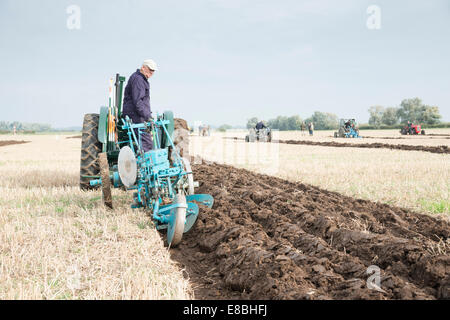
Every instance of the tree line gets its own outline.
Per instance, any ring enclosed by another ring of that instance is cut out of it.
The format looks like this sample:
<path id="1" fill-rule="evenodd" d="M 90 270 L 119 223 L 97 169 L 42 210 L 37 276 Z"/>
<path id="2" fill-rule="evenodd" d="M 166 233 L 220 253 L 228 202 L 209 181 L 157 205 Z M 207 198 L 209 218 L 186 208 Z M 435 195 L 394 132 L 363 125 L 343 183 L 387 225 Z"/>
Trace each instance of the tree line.
<path id="1" fill-rule="evenodd" d="M 0 121 L 0 131 L 5 131 L 12 132 L 15 126 L 17 132 L 23 131 L 32 132 L 37 132 L 50 131 L 52 130 L 51 125 L 47 124 L 29 123 L 24 123 L 16 121 L 11 122 L 5 121 Z"/>
<path id="2" fill-rule="evenodd" d="M 382 106 L 373 106 L 369 108 L 369 112 L 370 116 L 369 120 L 369 124 L 379 128 L 382 125 L 390 125 L 403 124 L 409 122 L 432 125 L 440 123 L 441 116 L 438 107 L 426 105 L 418 98 L 414 98 L 412 99 L 404 99 L 401 103 L 399 107 L 391 107 L 385 108 Z"/>
<path id="3" fill-rule="evenodd" d="M 336 114 L 331 113 L 327 113 L 316 111 L 309 118 L 303 119 L 298 115 L 288 117 L 284 116 L 278 116 L 277 118 L 268 120 L 265 124 L 272 129 L 276 129 L 281 131 L 294 130 L 301 130 L 303 125 L 305 130 L 307 130 L 307 125 L 312 122 L 314 124 L 314 128 L 320 130 L 329 130 L 338 128 L 339 120 Z M 248 119 L 247 128 L 255 127 L 259 120 L 257 117 L 252 117 L 254 118 Z"/>
<path id="4" fill-rule="evenodd" d="M 375 127 L 379 127 L 382 125 L 394 125 L 407 123 L 409 121 L 422 124 L 433 125 L 440 123 L 441 117 L 438 106 L 429 106 L 422 103 L 421 99 L 417 98 L 411 99 L 404 99 L 401 103 L 399 107 L 390 107 L 386 108 L 382 106 L 373 106 L 368 109 L 370 115 L 369 124 Z M 309 117 L 303 120 L 299 115 L 289 116 L 279 116 L 273 119 L 267 121 L 263 121 L 268 127 L 282 131 L 293 130 L 301 130 L 303 123 L 307 129 L 307 123 L 312 122 L 316 130 L 333 130 L 338 129 L 339 123 L 339 117 L 335 114 L 316 111 Z M 259 120 L 256 116 L 247 120 L 247 128 L 255 127 Z"/>

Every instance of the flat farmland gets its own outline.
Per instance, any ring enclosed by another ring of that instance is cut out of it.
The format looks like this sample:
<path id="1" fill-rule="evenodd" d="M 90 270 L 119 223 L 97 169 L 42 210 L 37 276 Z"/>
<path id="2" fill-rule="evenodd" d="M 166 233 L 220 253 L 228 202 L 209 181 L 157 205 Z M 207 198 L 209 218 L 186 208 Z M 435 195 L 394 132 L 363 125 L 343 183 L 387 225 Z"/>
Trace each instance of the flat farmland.
<path id="1" fill-rule="evenodd" d="M 80 191 L 79 184 L 80 138 L 66 135 L 0 136 L 0 223 L 0 299 L 383 299 L 446 299 L 450 298 L 449 265 L 449 155 L 426 152 L 368 148 L 315 146 L 278 143 L 246 143 L 238 138 L 245 136 L 245 132 L 229 134 L 214 133 L 211 137 L 191 136 L 189 150 L 192 157 L 194 178 L 200 184 L 195 193 L 210 193 L 216 201 L 211 209 L 203 208 L 192 231 L 184 235 L 180 246 L 169 249 L 163 245 L 164 235 L 156 231 L 147 212 L 130 208 L 132 193 L 113 188 L 114 210 L 104 208 L 99 191 Z M 367 269 L 375 266 L 382 271 L 381 292 L 367 286 Z M 318 136 L 306 139 L 330 139 Z"/>

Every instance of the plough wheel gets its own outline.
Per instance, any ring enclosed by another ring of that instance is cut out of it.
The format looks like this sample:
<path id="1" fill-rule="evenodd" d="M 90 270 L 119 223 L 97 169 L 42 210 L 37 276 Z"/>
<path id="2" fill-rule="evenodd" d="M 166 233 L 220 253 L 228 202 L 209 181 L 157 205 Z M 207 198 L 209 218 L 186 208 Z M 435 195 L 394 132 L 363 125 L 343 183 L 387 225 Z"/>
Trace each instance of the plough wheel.
<path id="1" fill-rule="evenodd" d="M 179 194 L 175 196 L 174 203 L 178 204 L 182 204 L 182 206 L 175 209 L 172 215 L 168 224 L 167 233 L 167 241 L 170 246 L 174 247 L 179 244 L 182 238 L 184 231 L 186 216 L 186 210 L 187 208 L 186 199 L 184 195 Z"/>
<path id="2" fill-rule="evenodd" d="M 188 193 L 186 194 L 190 195 L 194 194 L 194 183 L 193 174 L 191 173 L 187 175 L 188 183 Z M 186 172 L 192 172 L 192 169 L 190 163 L 188 159 L 183 157 L 182 160 L 184 164 Z"/>
<path id="3" fill-rule="evenodd" d="M 112 209 L 113 207 L 112 203 L 111 184 L 109 173 L 109 166 L 106 153 L 100 153 L 98 158 L 100 170 L 100 174 L 102 182 L 102 189 L 103 201 L 105 205 L 106 206 Z"/>

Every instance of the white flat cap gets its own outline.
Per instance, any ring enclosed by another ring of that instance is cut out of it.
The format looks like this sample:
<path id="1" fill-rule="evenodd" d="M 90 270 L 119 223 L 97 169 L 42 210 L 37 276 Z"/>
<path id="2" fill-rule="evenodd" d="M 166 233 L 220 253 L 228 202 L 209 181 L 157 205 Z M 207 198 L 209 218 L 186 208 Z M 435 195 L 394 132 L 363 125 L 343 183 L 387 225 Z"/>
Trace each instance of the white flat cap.
<path id="1" fill-rule="evenodd" d="M 143 65 L 148 67 L 152 70 L 156 71 L 158 70 L 157 67 L 156 63 L 151 59 L 146 59 L 148 60 L 144 60 Z"/>

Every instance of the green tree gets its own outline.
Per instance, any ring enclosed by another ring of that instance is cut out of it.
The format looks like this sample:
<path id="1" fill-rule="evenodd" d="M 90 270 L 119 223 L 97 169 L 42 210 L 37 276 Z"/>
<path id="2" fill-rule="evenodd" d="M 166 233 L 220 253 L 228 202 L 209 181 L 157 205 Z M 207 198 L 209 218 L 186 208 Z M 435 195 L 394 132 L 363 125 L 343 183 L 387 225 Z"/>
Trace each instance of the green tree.
<path id="1" fill-rule="evenodd" d="M 414 122 L 418 122 L 421 117 L 422 107 L 423 105 L 421 99 L 417 98 L 412 98 L 414 99 L 405 99 L 401 102 L 400 107 L 398 110 L 398 116 L 400 119 L 401 123 L 405 123 L 408 121 Z"/>
<path id="2" fill-rule="evenodd" d="M 221 125 L 218 129 L 219 132 L 224 132 L 230 129 L 232 129 L 232 126 L 227 124 L 223 124 L 225 125 Z"/>
<path id="3" fill-rule="evenodd" d="M 306 123 L 313 122 L 314 126 L 314 129 L 319 130 L 326 130 L 337 129 L 339 124 L 339 120 L 337 116 L 337 115 L 330 113 L 325 113 L 317 111 L 315 111 L 311 117 L 306 119 L 305 121 Z"/>
<path id="4" fill-rule="evenodd" d="M 440 120 L 441 116 L 439 112 L 439 108 L 436 106 L 423 106 L 422 109 L 421 116 L 420 114 L 419 122 L 426 124 L 436 124 L 440 122 Z"/>
<path id="5" fill-rule="evenodd" d="M 440 115 L 438 106 L 428 106 L 422 103 L 421 99 L 417 98 L 410 99 L 404 99 L 401 103 L 400 107 L 398 110 L 398 115 L 402 124 L 408 121 L 420 123 L 431 124 L 435 124 L 440 122 L 441 115 Z"/>
<path id="6" fill-rule="evenodd" d="M 257 117 L 253 117 L 249 119 L 248 118 L 247 125 L 247 129 L 254 128 L 258 122 L 259 121 Z"/>
<path id="7" fill-rule="evenodd" d="M 382 124 L 389 125 L 393 125 L 397 124 L 399 120 L 398 113 L 398 108 L 393 107 L 389 107 L 385 109 L 382 115 L 381 120 Z"/>
<path id="8" fill-rule="evenodd" d="M 281 131 L 284 131 L 289 130 L 288 118 L 284 116 L 278 116 L 277 118 L 269 120 L 268 122 L 268 126 L 273 129 L 277 129 Z"/>
<path id="9" fill-rule="evenodd" d="M 384 111 L 384 107 L 380 106 L 373 106 L 368 109 L 370 116 L 369 120 L 369 124 L 373 125 L 377 127 L 380 127 L 382 123 L 382 119 Z"/>
<path id="10" fill-rule="evenodd" d="M 288 130 L 301 130 L 301 126 L 302 120 L 300 116 L 296 115 L 292 116 L 287 119 L 287 124 Z"/>

